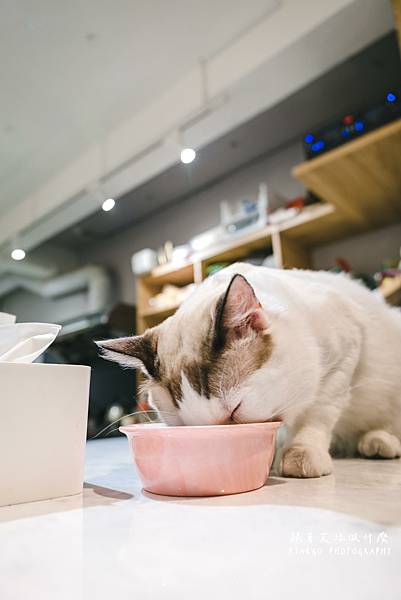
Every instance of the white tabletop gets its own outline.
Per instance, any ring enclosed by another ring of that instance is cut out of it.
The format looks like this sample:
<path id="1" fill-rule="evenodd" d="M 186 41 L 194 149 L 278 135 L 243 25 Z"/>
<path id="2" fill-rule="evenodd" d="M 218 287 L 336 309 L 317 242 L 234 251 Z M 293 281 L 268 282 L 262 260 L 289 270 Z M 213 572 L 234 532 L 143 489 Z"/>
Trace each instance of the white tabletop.
<path id="1" fill-rule="evenodd" d="M 297 481 L 272 478 L 267 486 L 256 492 L 227 497 L 196 499 L 163 498 L 142 493 L 130 461 L 126 439 L 108 439 L 88 443 L 86 485 L 83 496 L 34 503 L 0 509 L 0 600 L 79 600 L 115 598 L 120 600 L 211 599 L 328 599 L 398 600 L 401 596 L 401 528 L 397 525 L 387 525 L 385 507 L 382 518 L 372 520 L 355 515 L 349 495 L 341 490 L 345 485 L 341 469 L 350 468 L 357 474 L 359 461 L 337 461 L 335 475 L 312 481 Z M 389 478 L 388 470 L 392 469 L 391 490 L 400 492 L 400 461 L 369 461 L 376 471 L 383 463 L 383 477 Z M 367 504 L 377 507 L 379 489 L 371 488 L 364 482 Z M 324 508 L 311 505 L 320 494 Z M 341 512 L 328 509 L 332 502 Z"/>

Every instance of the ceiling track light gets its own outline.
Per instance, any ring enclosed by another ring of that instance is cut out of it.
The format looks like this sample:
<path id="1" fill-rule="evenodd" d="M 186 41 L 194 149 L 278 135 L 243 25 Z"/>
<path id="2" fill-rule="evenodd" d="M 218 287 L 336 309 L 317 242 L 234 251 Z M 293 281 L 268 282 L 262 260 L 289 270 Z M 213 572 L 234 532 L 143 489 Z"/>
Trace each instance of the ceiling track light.
<path id="1" fill-rule="evenodd" d="M 102 210 L 106 212 L 107 212 L 111 211 L 114 207 L 116 203 L 114 199 L 112 198 L 106 198 L 102 203 Z"/>
<path id="2" fill-rule="evenodd" d="M 24 259 L 26 255 L 25 251 L 21 248 L 14 248 L 11 253 L 11 258 L 16 261 L 20 261 Z"/>
<path id="3" fill-rule="evenodd" d="M 106 212 L 111 211 L 115 207 L 116 203 L 115 199 L 111 197 L 106 196 L 106 195 L 102 189 L 99 182 L 95 182 L 88 186 L 87 189 L 88 193 L 92 193 L 98 199 L 101 209 Z"/>
<path id="4" fill-rule="evenodd" d="M 196 156 L 196 152 L 193 148 L 189 147 L 186 147 L 181 150 L 180 154 L 180 158 L 181 162 L 185 164 L 189 164 L 193 162 L 195 160 Z"/>
<path id="5" fill-rule="evenodd" d="M 190 164 L 195 160 L 196 156 L 196 151 L 191 147 L 185 144 L 183 137 L 182 130 L 178 129 L 176 134 L 177 138 L 177 143 L 179 150 L 180 159 L 183 164 Z"/>
<path id="6" fill-rule="evenodd" d="M 24 260 L 25 256 L 26 258 L 26 253 L 24 249 L 23 249 L 19 239 L 19 236 L 17 234 L 11 244 L 11 251 L 10 255 L 13 260 L 18 261 Z"/>

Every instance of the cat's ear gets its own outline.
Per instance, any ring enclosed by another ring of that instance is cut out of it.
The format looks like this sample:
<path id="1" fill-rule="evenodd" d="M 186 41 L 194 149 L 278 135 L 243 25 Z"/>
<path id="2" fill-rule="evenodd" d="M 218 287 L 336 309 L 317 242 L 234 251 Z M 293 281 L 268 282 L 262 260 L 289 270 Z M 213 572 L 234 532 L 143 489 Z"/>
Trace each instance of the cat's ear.
<path id="1" fill-rule="evenodd" d="M 262 307 L 252 287 L 243 275 L 235 274 L 232 278 L 225 293 L 221 297 L 217 303 L 215 323 L 215 345 L 216 349 L 221 348 L 235 339 L 239 339 L 248 335 L 253 331 L 262 334 L 267 333 L 268 327 L 268 323 Z"/>
<path id="2" fill-rule="evenodd" d="M 156 362 L 157 350 L 157 335 L 149 331 L 142 335 L 105 340 L 96 342 L 101 351 L 104 358 L 118 363 L 127 367 L 141 369 L 146 376 L 153 378 L 157 376 Z"/>

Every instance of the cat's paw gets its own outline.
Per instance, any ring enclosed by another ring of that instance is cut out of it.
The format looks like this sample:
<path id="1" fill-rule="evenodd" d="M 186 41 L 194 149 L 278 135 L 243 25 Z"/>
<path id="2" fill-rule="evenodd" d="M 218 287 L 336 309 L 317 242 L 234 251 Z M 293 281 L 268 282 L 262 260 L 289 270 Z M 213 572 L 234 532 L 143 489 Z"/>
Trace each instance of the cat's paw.
<path id="1" fill-rule="evenodd" d="M 364 434 L 359 441 L 358 446 L 358 452 L 363 456 L 369 458 L 374 457 L 378 457 L 390 459 L 396 458 L 401 456 L 401 442 L 397 437 L 383 430 L 374 430 L 376 431 L 371 431 Z"/>
<path id="2" fill-rule="evenodd" d="M 327 475 L 332 472 L 332 461 L 328 452 L 315 447 L 299 445 L 290 447 L 285 451 L 281 460 L 280 471 L 281 475 L 287 477 L 309 478 Z"/>

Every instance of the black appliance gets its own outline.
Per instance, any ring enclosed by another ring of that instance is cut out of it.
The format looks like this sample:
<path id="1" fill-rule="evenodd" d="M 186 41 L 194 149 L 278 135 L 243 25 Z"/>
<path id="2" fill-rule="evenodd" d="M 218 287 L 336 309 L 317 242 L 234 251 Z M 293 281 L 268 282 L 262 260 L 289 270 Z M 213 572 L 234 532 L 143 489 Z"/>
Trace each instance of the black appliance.
<path id="1" fill-rule="evenodd" d="M 44 356 L 44 362 L 51 363 L 78 364 L 89 365 L 92 369 L 91 374 L 88 425 L 88 438 L 94 436 L 116 418 L 134 412 L 136 405 L 136 378 L 135 371 L 122 369 L 119 365 L 103 359 L 99 356 L 99 350 L 94 341 L 134 334 L 135 327 L 135 307 L 120 303 L 107 312 L 91 315 L 87 315 L 81 319 L 64 324 L 59 335 Z M 118 435 L 118 423 L 109 430 L 115 429 L 108 435 Z"/>
<path id="2" fill-rule="evenodd" d="M 400 90 L 393 89 L 385 92 L 381 102 L 374 106 L 363 110 L 358 110 L 345 115 L 328 125 L 315 130 L 306 132 L 303 138 L 303 146 L 305 155 L 307 159 L 312 159 L 334 148 L 344 144 L 371 131 L 400 118 L 401 116 L 401 94 Z"/>

